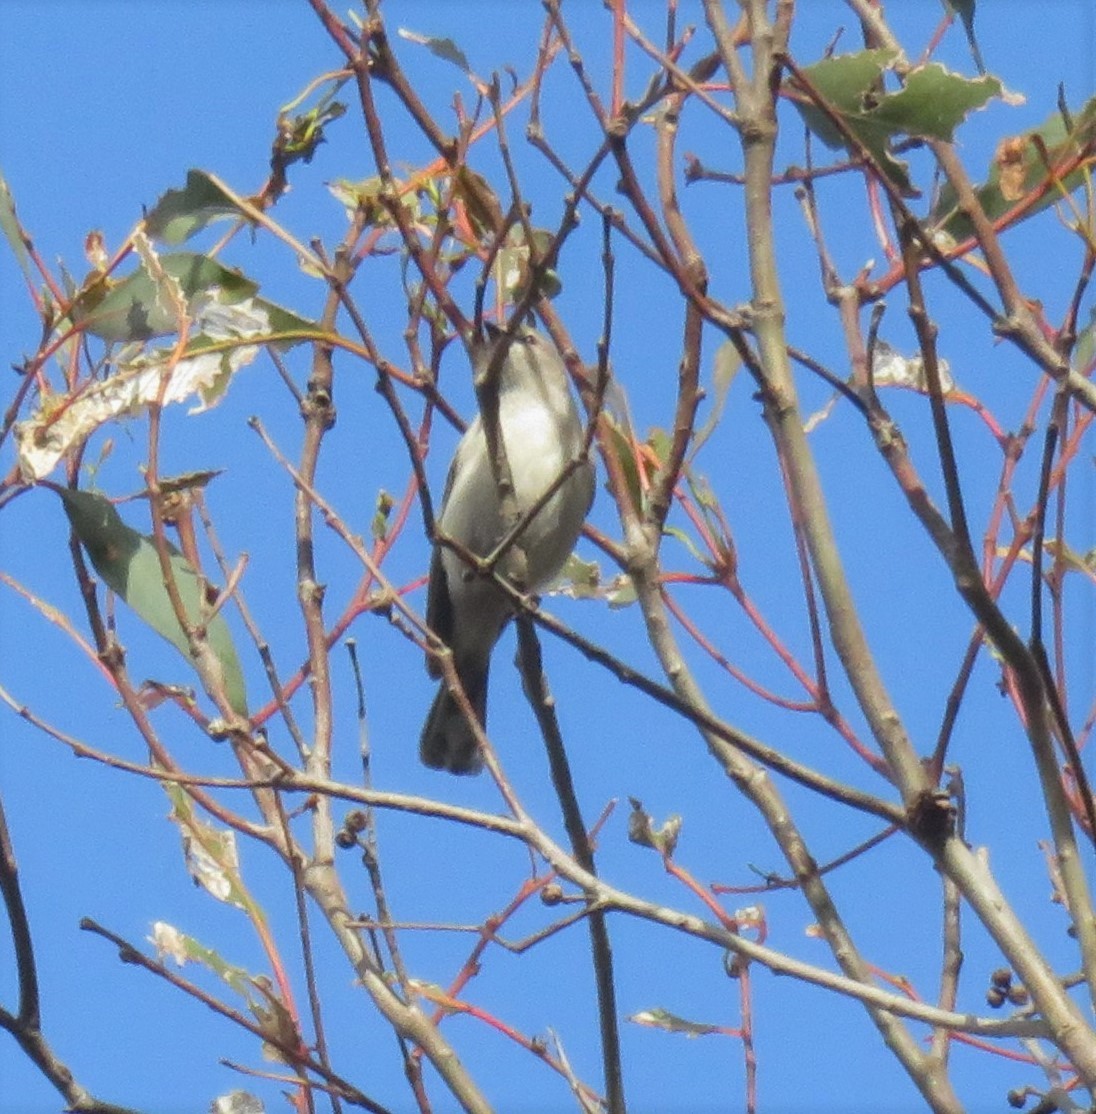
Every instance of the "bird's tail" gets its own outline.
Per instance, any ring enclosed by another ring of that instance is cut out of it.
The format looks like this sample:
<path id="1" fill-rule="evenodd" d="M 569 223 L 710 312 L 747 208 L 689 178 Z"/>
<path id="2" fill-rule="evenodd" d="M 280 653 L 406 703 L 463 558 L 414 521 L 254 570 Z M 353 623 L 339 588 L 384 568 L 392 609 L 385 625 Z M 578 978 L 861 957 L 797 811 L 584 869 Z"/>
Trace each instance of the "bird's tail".
<path id="1" fill-rule="evenodd" d="M 445 770 L 454 774 L 469 775 L 478 773 L 482 768 L 483 760 L 472 729 L 443 680 L 429 712 L 420 740 L 420 756 L 423 763 L 430 768 Z M 481 725 L 485 727 L 488 671 L 486 662 L 481 668 L 460 670 L 460 679 L 466 695 Z"/>

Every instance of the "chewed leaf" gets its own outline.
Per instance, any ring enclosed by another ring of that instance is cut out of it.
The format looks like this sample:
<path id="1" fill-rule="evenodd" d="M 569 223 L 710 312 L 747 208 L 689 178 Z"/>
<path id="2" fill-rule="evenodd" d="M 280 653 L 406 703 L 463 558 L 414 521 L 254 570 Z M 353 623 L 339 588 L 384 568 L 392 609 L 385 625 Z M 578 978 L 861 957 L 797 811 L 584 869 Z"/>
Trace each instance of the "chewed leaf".
<path id="1" fill-rule="evenodd" d="M 897 57 L 896 51 L 877 49 L 830 57 L 803 69 L 803 73 L 815 91 L 838 116 L 852 118 L 862 116 L 866 110 L 866 94 L 878 85 L 884 72 Z M 841 130 L 828 115 L 820 109 L 801 92 L 795 95 L 794 100 L 807 125 L 828 146 L 835 149 L 844 146 L 846 141 Z M 796 88 L 789 84 L 789 90 Z"/>
<path id="2" fill-rule="evenodd" d="M 674 854 L 683 824 L 683 818 L 677 814 L 671 814 L 662 825 L 657 825 L 640 801 L 630 797 L 632 808 L 628 821 L 628 838 L 630 842 L 655 850 L 669 859 Z"/>
<path id="3" fill-rule="evenodd" d="M 234 887 L 232 875 L 223 860 L 230 857 L 236 866 L 236 858 L 234 834 L 230 829 L 216 834 L 219 846 L 212 853 L 205 840 L 201 841 L 189 836 L 184 836 L 184 849 L 188 870 L 194 881 L 219 901 L 228 902 L 232 900 Z"/>
<path id="4" fill-rule="evenodd" d="M 990 99 L 1002 97 L 1004 91 L 1002 84 L 996 77 L 985 76 L 974 79 L 963 78 L 935 62 L 910 70 L 902 89 L 882 97 L 870 115 L 893 134 L 914 137 L 950 140 L 954 132 L 970 112 L 982 108 Z"/>
<path id="5" fill-rule="evenodd" d="M 803 70 L 804 76 L 832 113 L 872 156 L 881 169 L 902 193 L 909 195 L 916 194 L 909 179 L 907 164 L 893 156 L 888 147 L 889 133 L 885 126 L 871 119 L 871 108 L 878 96 L 883 74 L 896 59 L 896 51 L 877 49 L 827 58 Z M 807 126 L 831 149 L 849 148 L 851 154 L 859 154 L 856 145 L 849 142 L 841 127 L 801 89 L 792 81 L 787 88 Z"/>
<path id="6" fill-rule="evenodd" d="M 266 1109 L 262 1100 L 253 1094 L 240 1090 L 235 1090 L 216 1098 L 210 1108 L 210 1114 L 265 1114 Z"/>
<path id="7" fill-rule="evenodd" d="M 132 608 L 145 623 L 176 647 L 190 661 L 190 648 L 187 635 L 178 620 L 165 584 L 154 542 L 125 524 L 113 505 L 103 496 L 85 491 L 57 488 L 73 529 L 87 552 L 95 571 L 110 588 Z M 232 709 L 241 716 L 248 715 L 244 679 L 228 625 L 220 612 L 209 619 L 205 584 L 182 554 L 169 543 L 169 562 L 185 614 L 192 625 L 205 626 L 206 638 L 220 667 L 222 687 Z"/>
<path id="8" fill-rule="evenodd" d="M 431 37 L 400 27 L 397 32 L 402 39 L 421 45 L 426 46 L 429 51 L 437 57 L 455 65 L 467 74 L 471 76 L 471 66 L 465 54 L 452 39 Z"/>
<path id="9" fill-rule="evenodd" d="M 246 1001 L 249 1009 L 258 1022 L 265 1038 L 264 1051 L 270 1059 L 282 1059 L 276 1047 L 268 1043 L 275 1039 L 281 1047 L 295 1048 L 299 1043 L 300 1035 L 290 1012 L 273 990 L 269 979 L 230 962 L 194 937 L 165 922 L 154 922 L 148 941 L 155 947 L 160 962 L 170 959 L 179 967 L 192 963 L 197 963 L 219 978 Z M 211 1110 L 235 1114 L 262 1114 L 262 1104 L 241 1092 L 234 1092 L 215 1103 Z"/>
<path id="10" fill-rule="evenodd" d="M 216 951 L 192 936 L 165 922 L 159 921 L 154 923 L 148 940 L 154 946 L 161 961 L 171 959 L 179 968 L 190 963 L 199 963 L 245 999 L 253 1010 L 258 1006 L 262 1009 L 271 999 L 270 993 L 262 987 L 260 977 L 254 975 L 245 968 L 227 961 Z"/>
<path id="11" fill-rule="evenodd" d="M 171 819 L 179 826 L 187 869 L 194 881 L 219 901 L 247 910 L 248 903 L 241 879 L 235 834 L 231 829 L 216 827 L 197 814 L 191 801 L 179 786 L 165 783 L 164 788 L 172 804 Z M 234 977 L 239 971 L 229 965 L 213 966 L 206 955 L 190 956 L 206 963 L 239 991 L 251 981 L 246 975 L 238 983 Z"/>
<path id="12" fill-rule="evenodd" d="M 179 968 L 189 963 L 200 963 L 241 994 L 245 993 L 250 976 L 246 969 L 228 962 L 215 951 L 209 948 L 192 936 L 165 922 L 158 921 L 153 924 L 149 942 L 155 947 L 160 960 L 170 958 Z"/>
<path id="13" fill-rule="evenodd" d="M 152 933 L 148 938 L 149 942 L 153 944 L 161 961 L 171 958 L 178 967 L 182 967 L 190 960 L 186 935 L 170 924 L 158 921 L 153 924 Z"/>
<path id="14" fill-rule="evenodd" d="M 998 221 L 1015 209 L 1017 219 L 1030 217 L 1054 203 L 1083 184 L 1092 164 L 1091 146 L 1096 139 L 1096 97 L 1092 97 L 1067 123 L 1061 111 L 1056 112 L 1037 128 L 1021 134 L 1004 138 L 998 143 L 985 183 L 975 191 L 988 219 Z M 948 183 L 942 190 L 931 215 L 938 230 L 946 238 L 956 242 L 964 240 L 973 235 L 973 227 L 969 217 L 959 207 L 955 190 Z"/>
<path id="15" fill-rule="evenodd" d="M 603 579 L 600 567 L 596 561 L 586 561 L 573 553 L 568 559 L 556 580 L 546 589 L 545 594 L 559 595 L 578 600 L 589 599 L 604 600 L 612 608 L 622 608 L 636 602 L 635 588 L 631 578 L 627 573 L 617 573 L 607 580 Z"/>
<path id="16" fill-rule="evenodd" d="M 204 171 L 192 168 L 188 172 L 185 188 L 166 191 L 145 219 L 145 227 L 148 235 L 170 245 L 182 243 L 215 221 L 245 216 L 236 202 Z"/>
<path id="17" fill-rule="evenodd" d="M 101 285 L 77 298 L 73 306 L 73 318 L 89 332 L 107 341 L 141 341 L 175 332 L 178 322 L 176 314 L 162 304 L 158 296 L 158 284 L 143 267 L 113 286 L 103 295 Z M 159 263 L 165 273 L 177 281 L 187 299 L 216 290 L 220 301 L 230 303 L 242 301 L 255 295 L 259 286 L 237 270 L 229 268 L 208 256 L 186 252 L 160 256 Z"/>
<path id="18" fill-rule="evenodd" d="M 288 311 L 253 297 L 239 302 L 220 302 L 220 291 L 214 288 L 197 304 L 193 335 L 182 359 L 171 348 L 155 349 L 118 363 L 110 377 L 89 383 L 66 398 L 49 397 L 31 417 L 15 427 L 22 474 L 31 481 L 47 477 L 71 448 L 79 446 L 102 425 L 141 413 L 153 403 L 170 404 L 198 398 L 190 413 L 202 412 L 220 401 L 237 371 L 254 361 L 260 351 L 260 343 L 237 343 L 251 340 L 284 348 L 298 342 L 295 334 L 315 329 L 314 325 Z"/>
<path id="19" fill-rule="evenodd" d="M 313 106 L 299 113 L 295 111 L 316 92 L 317 83 L 310 84 L 303 93 L 281 108 L 278 115 L 277 131 L 272 160 L 273 165 L 281 163 L 287 167 L 298 161 L 310 162 L 320 144 L 326 141 L 326 126 L 346 113 L 346 105 L 336 99 L 338 92 L 349 79 L 348 75 L 332 75 L 317 86 L 323 91 L 317 96 Z"/>
<path id="20" fill-rule="evenodd" d="M 903 356 L 884 341 L 878 341 L 875 348 L 872 370 L 872 380 L 875 387 L 896 386 L 915 390 L 928 394 L 929 386 L 923 358 L 920 354 L 910 357 Z M 937 359 L 937 371 L 942 393 L 949 394 L 957 388 L 948 363 L 945 359 Z"/>
<path id="21" fill-rule="evenodd" d="M 893 51 L 878 49 L 831 57 L 804 69 L 804 76 L 829 109 L 828 113 L 807 97 L 806 90 L 792 80 L 787 87 L 808 127 L 831 148 L 844 147 L 856 156 L 858 144 L 868 151 L 887 177 L 906 195 L 917 195 L 909 178 L 907 165 L 892 154 L 891 140 L 907 137 L 949 140 L 970 112 L 983 107 L 991 98 L 1007 96 L 1000 80 L 989 75 L 970 80 L 934 62 L 913 67 L 904 77 L 901 89 L 887 93 L 883 76 L 897 58 Z M 850 142 L 850 134 L 858 143 Z"/>
<path id="22" fill-rule="evenodd" d="M 919 354 L 904 356 L 881 338 L 875 345 L 871 370 L 871 381 L 874 388 L 898 387 L 912 390 L 928 395 L 930 388 L 923 357 Z M 829 417 L 842 397 L 841 391 L 834 391 L 825 404 L 806 419 L 803 428 L 805 433 L 810 433 Z M 942 396 L 957 396 L 958 387 L 946 359 L 938 358 L 936 365 Z M 854 385 L 850 378 L 849 385 Z"/>

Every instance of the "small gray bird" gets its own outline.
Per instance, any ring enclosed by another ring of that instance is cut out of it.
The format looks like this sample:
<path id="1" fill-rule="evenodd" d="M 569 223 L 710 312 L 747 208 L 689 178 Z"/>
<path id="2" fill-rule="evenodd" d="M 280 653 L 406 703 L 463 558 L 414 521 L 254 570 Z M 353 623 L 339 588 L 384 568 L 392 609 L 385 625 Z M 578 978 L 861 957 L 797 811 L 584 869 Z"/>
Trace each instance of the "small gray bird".
<path id="1" fill-rule="evenodd" d="M 565 366 L 549 339 L 531 328 L 519 328 L 501 362 L 498 378 L 499 425 L 519 511 L 523 517 L 582 453 L 585 431 L 569 387 Z M 506 597 L 489 578 L 478 576 L 450 547 L 437 546 L 431 563 L 426 614 L 427 624 L 452 650 L 456 672 L 481 724 L 485 724 L 490 655 L 512 612 Z M 480 558 L 489 556 L 508 533 L 490 460 L 481 416 L 477 415 L 459 442 L 450 469 L 437 527 Z M 594 495 L 594 468 L 585 460 L 538 511 L 496 568 L 503 577 L 517 574 L 515 548 L 520 545 L 526 560 L 524 587 L 533 592 L 556 577 L 573 548 Z M 483 763 L 471 728 L 443 681 L 431 708 L 420 739 L 420 756 L 425 765 L 457 774 L 475 774 Z M 477 376 L 488 367 L 498 346 L 508 341 L 501 329 L 489 325 L 487 342 L 476 345 L 473 358 Z M 427 667 L 431 677 L 442 676 L 438 660 L 428 656 Z"/>

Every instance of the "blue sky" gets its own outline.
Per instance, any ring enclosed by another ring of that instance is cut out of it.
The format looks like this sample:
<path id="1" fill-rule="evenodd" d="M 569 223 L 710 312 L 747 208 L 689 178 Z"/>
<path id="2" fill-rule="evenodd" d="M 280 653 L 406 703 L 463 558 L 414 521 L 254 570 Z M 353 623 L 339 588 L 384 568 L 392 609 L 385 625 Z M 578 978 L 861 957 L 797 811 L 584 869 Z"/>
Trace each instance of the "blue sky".
<path id="1" fill-rule="evenodd" d="M 40 254 L 82 278 L 84 235 L 98 228 L 112 249 L 166 189 L 182 186 L 189 167 L 209 168 L 244 194 L 263 183 L 277 109 L 339 60 L 305 2 L 4 2 L 0 53 L 0 166 Z M 262 953 L 240 916 L 190 885 L 162 790 L 82 762 L 0 708 L 0 781 L 38 946 L 46 1032 L 81 1080 L 100 1097 L 164 1114 L 199 1110 L 232 1086 L 252 1087 L 278 1110 L 277 1088 L 234 1075 L 219 1058 L 257 1064 L 253 1042 L 140 971 L 120 965 L 112 947 L 77 930 L 84 915 L 137 942 L 161 919 L 203 938 L 236 963 L 262 970 Z M 651 857 L 625 840 L 626 797 L 638 796 L 656 816 L 685 814 L 681 859 L 703 881 L 750 882 L 749 864 L 780 870 L 778 852 L 684 724 L 550 642 L 547 660 L 587 817 L 620 799 L 600 849 L 605 876 L 650 898 L 699 911 Z M 927 752 L 971 624 L 952 600 L 949 577 L 905 509 L 853 414 L 840 409 L 816 434 L 823 477 L 867 629 L 910 730 Z M 200 423 L 173 414 L 164 440 L 165 472 L 227 467 L 209 497 L 228 550 L 251 555 L 245 590 L 285 670 L 303 651 L 295 600 L 290 489 L 244 423 L 259 412 L 275 437 L 295 450 L 300 426 L 268 362 L 243 371 L 224 404 Z M 754 986 L 762 1110 L 904 1111 L 917 1100 L 859 1007 L 756 971 Z M 1072 956 L 1035 841 L 1045 836 L 1026 745 L 984 661 L 953 753 L 979 791 L 971 800 L 972 842 L 986 843 L 1002 884 L 1055 962 L 1067 968 Z M 1001 137 L 1035 125 L 1053 112 L 1060 80 L 1074 106 L 1096 91 L 1096 19 L 1088 0 L 1009 1 L 979 7 L 979 37 L 987 65 L 1028 103 L 987 108 L 961 132 L 962 152 L 978 175 Z M 698 462 L 730 509 L 747 588 L 800 653 L 807 642 L 769 440 L 745 382 L 734 383 L 722 433 Z M 487 837 L 393 814 L 380 817 L 380 841 L 394 908 L 405 921 L 477 921 L 509 900 L 523 873 L 518 852 Z M 132 760 L 142 759 L 139 742 L 93 669 L 54 628 L 0 584 L 0 684 L 62 728 Z M 871 961 L 935 994 L 937 880 L 918 854 L 894 840 L 831 880 Z M 597 1084 L 598 1066 L 584 934 L 566 932 L 523 957 L 494 952 L 470 994 L 522 1030 L 557 1033 L 580 1075 Z M 417 767 L 414 743 L 432 691 L 417 652 L 374 618 L 356 625 L 379 786 L 496 808 L 487 780 L 449 782 Z M 712 950 L 619 920 L 613 924 L 623 1013 L 659 1006 L 699 1020 L 737 1024 L 737 992 Z M 624 1036 L 634 1110 L 741 1109 L 743 1056 L 737 1042 L 716 1037 L 688 1040 L 628 1026 Z M 620 247 L 615 362 L 638 428 L 669 423 L 680 331 L 670 293 Z M 366 533 L 378 491 L 402 492 L 407 469 L 365 367 L 339 362 L 339 420 L 320 479 L 348 522 Z M 385 3 L 390 25 L 456 40 L 482 75 L 511 62 L 524 73 L 535 52 L 537 18 L 521 5 L 484 0 L 450 3 Z M 337 1065 L 394 1108 L 408 1108 L 391 1042 L 320 926 L 316 929 Z M 0 517 L 0 569 L 76 617 L 81 614 L 66 552 L 67 530 L 53 496 L 31 491 Z M 302 240 L 340 237 L 346 217 L 322 183 L 375 172 L 353 106 L 274 214 Z M 566 1109 L 566 1087 L 504 1041 L 457 1017 L 446 1030 L 501 1111 Z M 1006 428 L 1015 428 L 1030 396 L 1033 371 L 959 312 L 942 316 L 944 351 L 961 383 L 991 399 Z M 818 723 L 770 714 L 703 662 L 698 670 L 716 709 L 740 726 L 880 793 L 881 789 Z M 816 261 L 793 255 L 803 238 L 798 208 L 786 193 L 779 211 L 791 340 L 843 369 L 840 331 L 818 291 Z M 564 255 L 560 310 L 589 361 L 601 321 L 601 281 L 595 236 Z M 1047 219 L 1010 239 L 1034 295 L 1060 311 L 1076 252 Z M 263 295 L 314 317 L 323 293 L 278 245 L 235 243 L 232 261 L 262 282 Z M 728 300 L 745 296 L 742 237 L 713 187 L 686 190 L 685 211 L 707 243 L 725 245 L 713 282 Z M 640 668 L 654 668 L 635 608 L 607 614 L 597 605 L 553 600 L 553 609 Z M 9 252 L 0 248 L 0 363 L 12 364 L 36 349 L 39 329 Z M 1006 1089 L 1031 1079 L 1025 1068 L 957 1047 L 953 1075 L 970 1109 L 997 1108 Z M 733 609 L 697 601 L 704 626 L 752 674 L 787 691 L 788 679 Z M 821 860 L 839 854 L 874 831 L 790 787 L 786 794 Z M 820 190 L 837 263 L 850 275 L 872 250 L 860 196 Z M 56 1111 L 55 1094 L 0 1033 L 0 1112 Z M 825 946 L 804 936 L 810 913 L 794 895 L 764 895 L 773 945 L 826 966 Z M 534 738 L 505 643 L 494 666 L 491 729 L 498 740 Z M 973 417 L 956 416 L 972 506 L 988 506 L 1000 466 Z M 445 983 L 470 947 L 459 934 L 408 933 L 408 959 L 421 978 Z M 856 43 L 854 20 L 841 3 L 804 3 L 797 55 L 810 61 L 842 24 L 844 49 Z M 534 814 L 560 831 L 536 742 L 507 752 L 507 764 Z M 442 118 L 462 76 L 418 46 L 396 46 Z M 114 495 L 138 488 L 143 431 L 120 432 L 98 479 Z M 293 913 L 277 863 L 247 846 L 243 867 L 277 924 Z M 129 620 L 133 675 L 189 681 L 174 652 L 144 637 Z M 344 605 L 358 572 L 343 548 L 326 535 L 319 542 L 332 616 Z M 996 955 L 970 917 L 963 1006 L 976 1011 Z M 595 77 L 604 78 L 609 24 L 593 0 L 571 12 Z M 339 776 L 358 778 L 352 694 L 344 658 L 339 654 Z M 227 772 L 229 761 L 168 711 L 163 731 L 197 769 Z M 590 147 L 584 106 L 572 100 L 547 116 L 561 150 L 577 159 Z M 384 286 L 359 294 L 388 349 L 399 351 L 400 297 Z M 388 569 L 397 584 L 413 581 L 427 566 L 421 526 L 416 516 Z M 936 19 L 936 4 L 907 0 L 888 5 L 896 31 L 922 44 Z M 530 192 L 546 226 L 558 217 L 557 184 L 541 171 Z M 1091 594 L 1079 594 L 1074 659 L 1096 642 Z M 897 348 L 913 348 L 901 296 L 894 296 L 884 333 Z M 471 414 L 471 393 L 456 355 L 445 367 L 456 403 Z M 713 165 L 734 166 L 737 149 L 689 133 Z M 1075 711 L 1089 706 L 1095 689 L 1091 660 L 1074 675 Z M 441 430 L 427 468 L 439 486 L 455 433 Z M 920 400 L 902 396 L 892 406 L 913 433 L 925 430 Z M 1092 545 L 1092 472 L 1073 491 Z M 940 58 L 969 73 L 962 35 L 953 30 Z M 9 944 L 0 932 L 0 1001 L 12 1002 Z M 509 934 L 518 937 L 545 924 L 543 910 L 528 909 Z M 614 534 L 611 500 L 601 492 L 592 521 Z M 347 862 L 352 898 L 368 908 L 366 880 Z M 805 381 L 805 410 L 825 403 L 829 389 Z M 396 158 L 422 159 L 422 143 L 406 134 Z M 689 568 L 687 551 L 667 543 L 667 566 Z M 656 5 L 639 3 L 634 10 L 657 33 Z M 634 59 L 629 93 L 640 93 L 647 70 Z M 1031 467 L 1018 480 L 1021 507 L 1034 488 Z M 929 443 L 919 442 L 919 464 L 934 477 Z M 562 66 L 550 89 L 574 94 Z M 308 358 L 298 350 L 289 362 L 303 380 Z M 261 689 L 259 665 L 248 661 L 249 683 Z"/>

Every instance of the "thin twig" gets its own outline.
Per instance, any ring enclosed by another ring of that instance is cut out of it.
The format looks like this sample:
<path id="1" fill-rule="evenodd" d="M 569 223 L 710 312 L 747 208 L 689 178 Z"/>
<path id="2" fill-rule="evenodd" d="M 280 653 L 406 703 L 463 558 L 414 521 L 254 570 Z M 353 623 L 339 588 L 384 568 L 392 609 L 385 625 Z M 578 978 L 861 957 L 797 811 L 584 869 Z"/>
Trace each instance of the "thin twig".
<path id="1" fill-rule="evenodd" d="M 340 1076 L 306 1054 L 298 1046 L 285 1042 L 272 1026 L 265 1027 L 239 1011 L 227 1006 L 189 980 L 184 978 L 161 963 L 149 958 L 126 940 L 90 918 L 81 918 L 80 928 L 106 939 L 119 949 L 119 958 L 124 963 L 135 965 L 159 977 L 279 1051 L 287 1063 L 317 1075 L 332 1087 L 346 1100 L 375 1114 L 391 1114 L 387 1110 Z"/>
<path id="2" fill-rule="evenodd" d="M 582 817 L 567 755 L 555 710 L 555 702 L 548 689 L 544 674 L 540 644 L 530 619 L 524 615 L 517 623 L 520 664 L 524 690 L 536 717 L 544 740 L 553 782 L 575 859 L 591 876 L 597 874 L 592 844 Z M 606 1097 L 609 1114 L 625 1114 L 626 1109 L 612 953 L 605 913 L 594 906 L 587 917 L 595 973 Z"/>

